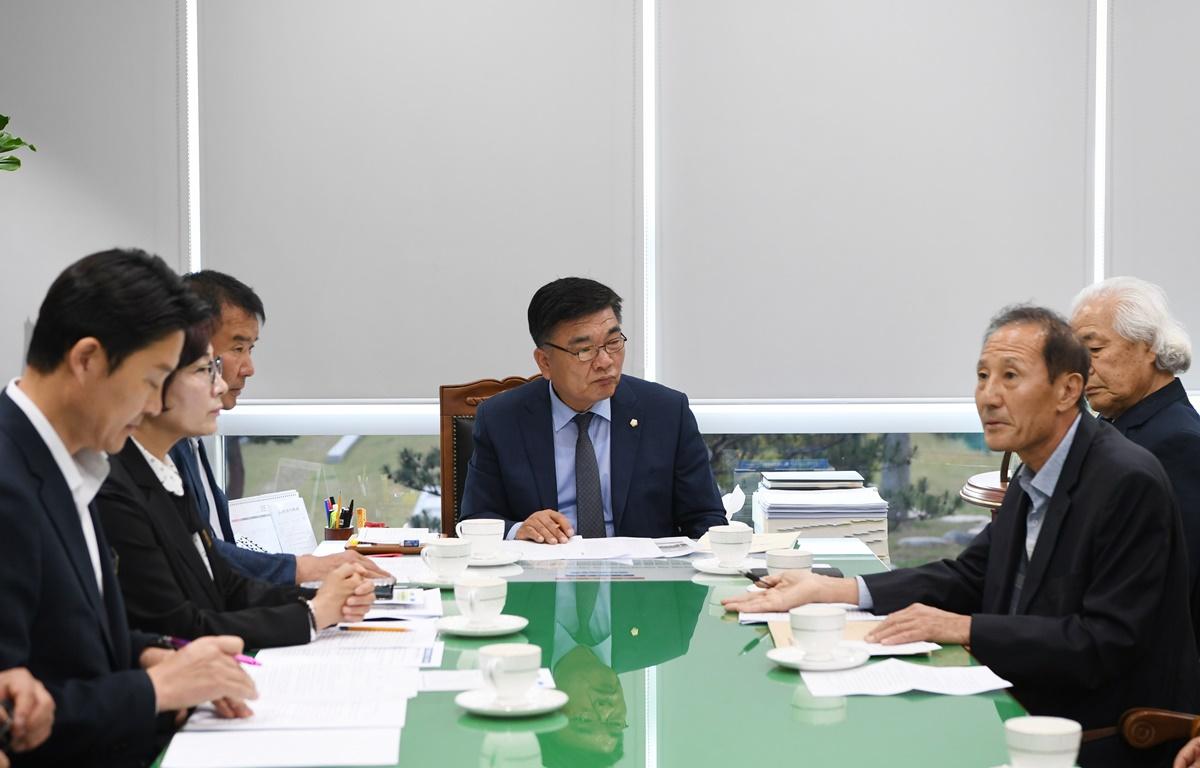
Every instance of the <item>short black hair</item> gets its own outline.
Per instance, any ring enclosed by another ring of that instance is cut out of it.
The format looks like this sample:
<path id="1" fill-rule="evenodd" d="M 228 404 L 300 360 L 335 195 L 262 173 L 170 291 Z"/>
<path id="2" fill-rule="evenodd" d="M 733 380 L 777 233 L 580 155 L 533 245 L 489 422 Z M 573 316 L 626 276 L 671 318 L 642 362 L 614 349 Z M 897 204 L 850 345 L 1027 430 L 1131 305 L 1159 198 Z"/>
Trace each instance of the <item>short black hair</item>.
<path id="1" fill-rule="evenodd" d="M 203 319 L 206 311 L 203 303 L 162 259 L 138 249 L 114 249 L 85 256 L 65 269 L 51 285 L 41 305 L 26 357 L 28 367 L 43 373 L 51 373 L 60 365 L 70 349 L 82 338 L 93 337 L 99 340 L 107 355 L 110 372 L 116 370 L 127 357 L 175 331 L 181 330 Z"/>
<path id="2" fill-rule="evenodd" d="M 1004 307 L 991 319 L 984 337 L 984 343 L 1002 327 L 1017 324 L 1029 324 L 1038 326 L 1044 331 L 1045 337 L 1042 353 L 1051 383 L 1064 373 L 1078 373 L 1082 378 L 1081 394 L 1078 403 L 1081 410 L 1086 409 L 1086 401 L 1082 389 L 1086 387 L 1091 363 L 1090 354 L 1064 317 L 1050 309 L 1030 304 L 1017 304 Z"/>
<path id="3" fill-rule="evenodd" d="M 184 275 L 184 280 L 193 291 L 215 308 L 218 316 L 227 304 L 257 317 L 262 324 L 266 321 L 264 305 L 261 299 L 252 288 L 230 275 L 214 270 L 202 270 Z"/>
<path id="4" fill-rule="evenodd" d="M 204 301 L 206 314 L 203 319 L 187 327 L 184 333 L 184 340 L 177 366 L 167 377 L 164 381 L 161 389 L 163 400 L 164 410 L 166 406 L 166 396 L 169 388 L 174 379 L 179 372 L 206 354 L 216 325 L 217 315 L 216 309 Z"/>
<path id="5" fill-rule="evenodd" d="M 622 298 L 605 285 L 587 278 L 564 277 L 540 287 L 531 300 L 527 311 L 529 331 L 536 345 L 541 346 L 547 342 L 554 328 L 561 322 L 573 320 L 611 308 L 620 323 Z"/>

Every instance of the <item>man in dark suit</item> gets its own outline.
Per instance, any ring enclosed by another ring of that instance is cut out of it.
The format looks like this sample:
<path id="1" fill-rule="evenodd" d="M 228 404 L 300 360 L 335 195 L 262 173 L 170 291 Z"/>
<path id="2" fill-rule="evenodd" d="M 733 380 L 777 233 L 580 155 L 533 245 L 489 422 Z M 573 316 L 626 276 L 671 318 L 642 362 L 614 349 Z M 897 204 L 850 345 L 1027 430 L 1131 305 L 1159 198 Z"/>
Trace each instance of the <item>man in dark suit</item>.
<path id="1" fill-rule="evenodd" d="M 170 454 L 201 517 L 208 527 L 215 548 L 234 569 L 244 577 L 281 586 L 288 586 L 320 580 L 341 564 L 348 562 L 363 566 L 372 576 L 385 577 L 389 575 L 367 558 L 353 551 L 324 556 L 265 553 L 238 547 L 230 520 L 227 496 L 215 479 L 203 442 L 195 438 L 186 438 L 173 447 Z M 221 359 L 223 376 L 228 387 L 222 396 L 222 409 L 233 410 L 248 380 L 255 372 L 252 354 L 259 339 L 260 328 L 265 319 L 265 309 L 262 300 L 251 287 L 231 276 L 211 269 L 184 275 L 185 284 L 217 311 L 212 340 L 214 355 Z M 240 445 L 236 439 L 226 442 L 231 472 L 242 471 Z"/>
<path id="2" fill-rule="evenodd" d="M 771 611 L 811 602 L 851 602 L 890 616 L 866 638 L 887 644 L 922 640 L 968 644 L 976 657 L 1014 685 L 1013 693 L 1031 713 L 1075 718 L 1086 729 L 1112 728 L 1127 707 L 1146 706 L 1192 711 L 1200 699 L 1200 670 L 1190 624 L 1186 555 L 1181 524 L 1166 473 L 1150 453 L 1083 413 L 1083 392 L 1088 379 L 1088 354 L 1065 321 L 1049 310 L 1019 306 L 1002 312 L 990 326 L 977 367 L 976 402 L 989 449 L 1016 451 L 1023 462 L 995 518 L 957 559 L 853 579 L 836 579 L 792 572 L 781 578 L 767 577 L 772 587 L 759 595 L 731 598 L 724 603 L 735 610 Z M 1084 767 L 1159 765 L 1178 744 L 1139 753 L 1111 735 L 1085 744 L 1080 762 Z"/>
<path id="3" fill-rule="evenodd" d="M 1071 324 L 1091 354 L 1091 367 L 1085 394 L 1091 407 L 1129 439 L 1150 451 L 1161 462 L 1171 482 L 1180 509 L 1189 558 L 1193 628 L 1200 639 L 1200 417 L 1177 376 L 1190 368 L 1191 346 L 1186 331 L 1170 314 L 1162 288 L 1133 277 L 1114 277 L 1084 289 L 1075 300 Z"/>
<path id="4" fill-rule="evenodd" d="M 546 543 L 564 543 L 571 535 L 661 537 L 682 534 L 695 537 L 726 521 L 705 448 L 684 393 L 622 374 L 626 338 L 621 329 L 621 298 L 610 289 L 592 280 L 572 277 L 550 282 L 536 292 L 528 308 L 529 331 L 535 343 L 534 358 L 544 378 L 491 398 L 478 408 L 474 430 L 474 445 L 462 498 L 461 519 L 488 518 L 505 520 L 507 537 Z"/>
<path id="5" fill-rule="evenodd" d="M 161 409 L 161 384 L 178 362 L 184 327 L 203 317 L 203 306 L 162 260 L 139 251 L 110 251 L 91 255 L 68 267 L 55 281 L 42 304 L 21 378 L 9 383 L 0 398 L 0 558 L 4 572 L 0 597 L 0 669 L 22 665 L 43 683 L 56 702 L 55 722 L 50 738 L 36 749 L 15 755 L 16 765 L 139 765 L 153 757 L 161 712 L 169 725 L 175 712 L 215 698 L 223 715 L 248 715 L 243 699 L 255 695 L 253 683 L 232 656 L 242 650 L 242 640 L 232 637 L 203 638 L 176 652 L 154 646 L 155 637 L 129 631 L 115 567 L 92 501 L 109 470 L 104 451 L 118 451 L 142 417 Z"/>

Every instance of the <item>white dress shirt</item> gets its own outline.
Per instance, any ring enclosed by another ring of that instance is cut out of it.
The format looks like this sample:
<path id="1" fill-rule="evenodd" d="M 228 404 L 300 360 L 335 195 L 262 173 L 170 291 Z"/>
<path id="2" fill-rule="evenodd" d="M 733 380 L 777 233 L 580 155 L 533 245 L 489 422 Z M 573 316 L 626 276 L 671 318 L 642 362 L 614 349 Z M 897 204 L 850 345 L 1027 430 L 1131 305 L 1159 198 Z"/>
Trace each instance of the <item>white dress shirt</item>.
<path id="1" fill-rule="evenodd" d="M 84 448 L 71 455 L 60 436 L 39 408 L 17 385 L 19 379 L 13 379 L 7 386 L 5 392 L 30 421 L 50 452 L 72 495 L 80 521 L 83 536 L 101 597 L 104 595 L 100 556 L 95 528 L 89 507 L 108 475 L 110 469 L 106 453 Z"/>

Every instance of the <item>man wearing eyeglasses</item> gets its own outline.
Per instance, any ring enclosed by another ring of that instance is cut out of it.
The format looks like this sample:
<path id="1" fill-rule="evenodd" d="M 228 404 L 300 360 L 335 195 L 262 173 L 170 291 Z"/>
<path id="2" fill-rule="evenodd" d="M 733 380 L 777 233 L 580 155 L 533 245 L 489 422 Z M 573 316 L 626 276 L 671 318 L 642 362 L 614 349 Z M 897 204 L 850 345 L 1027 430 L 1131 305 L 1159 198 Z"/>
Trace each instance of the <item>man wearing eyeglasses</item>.
<path id="1" fill-rule="evenodd" d="M 572 536 L 699 537 L 712 526 L 726 522 L 706 449 L 684 393 L 622 374 L 626 339 L 621 328 L 621 298 L 607 286 L 586 278 L 568 277 L 549 283 L 535 292 L 528 309 L 529 330 L 535 344 L 534 359 L 545 380 L 535 381 L 491 398 L 478 409 L 474 429 L 474 444 L 461 505 L 461 519 L 488 518 L 505 520 L 507 537 L 543 543 L 564 543 Z"/>

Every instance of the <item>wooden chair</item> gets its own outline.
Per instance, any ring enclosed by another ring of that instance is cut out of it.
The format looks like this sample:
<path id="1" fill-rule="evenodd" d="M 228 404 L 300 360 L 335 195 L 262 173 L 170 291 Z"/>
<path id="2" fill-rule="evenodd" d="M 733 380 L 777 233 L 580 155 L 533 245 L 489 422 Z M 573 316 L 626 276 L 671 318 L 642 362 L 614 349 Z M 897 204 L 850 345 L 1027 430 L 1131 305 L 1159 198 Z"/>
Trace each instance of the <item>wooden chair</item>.
<path id="1" fill-rule="evenodd" d="M 1200 717 L 1192 714 L 1153 708 L 1134 708 L 1127 711 L 1121 716 L 1118 727 L 1121 735 L 1127 743 L 1136 748 L 1149 748 L 1167 741 L 1194 738 L 1200 735 Z"/>
<path id="2" fill-rule="evenodd" d="M 461 385 L 442 385 L 439 391 L 442 506 L 441 531 L 444 536 L 454 536 L 470 457 L 473 451 L 473 424 L 477 407 L 490 397 L 542 377 L 538 374 L 527 378 L 515 376 L 501 380 L 485 379 Z"/>

